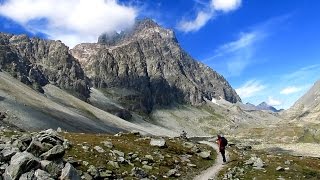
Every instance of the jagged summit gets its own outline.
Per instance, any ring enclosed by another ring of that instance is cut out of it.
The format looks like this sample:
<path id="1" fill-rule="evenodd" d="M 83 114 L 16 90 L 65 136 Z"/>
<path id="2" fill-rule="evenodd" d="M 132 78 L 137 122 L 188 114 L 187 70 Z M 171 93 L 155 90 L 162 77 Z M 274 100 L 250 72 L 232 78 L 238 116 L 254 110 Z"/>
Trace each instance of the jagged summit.
<path id="1" fill-rule="evenodd" d="M 147 28 L 151 28 L 160 27 L 156 22 L 149 18 L 147 18 L 143 19 L 137 20 L 134 26 L 134 29 L 137 30 L 141 30 Z"/>
<path id="2" fill-rule="evenodd" d="M 119 32 L 103 33 L 98 39 L 98 43 L 105 44 L 110 46 L 114 46 L 123 44 L 128 42 L 129 41 L 133 41 L 138 39 L 153 38 L 161 38 L 170 39 L 174 41 L 175 42 L 177 42 L 176 36 L 172 30 L 163 28 L 151 19 L 147 18 L 145 19 L 137 20 L 133 27 L 129 29 Z"/>

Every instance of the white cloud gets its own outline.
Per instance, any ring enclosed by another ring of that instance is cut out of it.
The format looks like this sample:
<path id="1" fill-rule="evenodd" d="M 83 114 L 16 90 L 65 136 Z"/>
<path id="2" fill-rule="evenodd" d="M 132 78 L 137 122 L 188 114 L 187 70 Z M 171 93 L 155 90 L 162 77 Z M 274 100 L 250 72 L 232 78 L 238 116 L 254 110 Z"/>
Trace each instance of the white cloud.
<path id="1" fill-rule="evenodd" d="M 254 80 L 250 80 L 240 87 L 236 89 L 235 89 L 238 95 L 242 98 L 248 98 L 254 96 L 259 92 L 265 89 L 267 87 L 259 82 L 260 81 Z"/>
<path id="2" fill-rule="evenodd" d="M 275 99 L 271 96 L 269 96 L 268 99 L 267 104 L 271 106 L 278 106 L 282 105 L 282 102 L 279 100 Z"/>
<path id="3" fill-rule="evenodd" d="M 181 21 L 178 26 L 179 29 L 184 31 L 187 32 L 197 31 L 207 23 L 213 16 L 213 12 L 209 12 L 199 11 L 195 19 L 190 21 Z"/>
<path id="4" fill-rule="evenodd" d="M 281 90 L 280 94 L 282 94 L 286 95 L 295 93 L 300 91 L 304 89 L 302 87 L 298 87 L 290 86 L 288 87 L 287 87 Z"/>
<path id="5" fill-rule="evenodd" d="M 257 31 L 252 31 L 254 32 L 242 33 L 241 33 L 238 39 L 234 41 L 232 41 L 222 45 L 215 50 L 215 54 L 213 58 L 212 56 L 211 59 L 221 56 L 222 56 L 228 53 L 232 53 L 241 50 L 246 49 L 251 47 L 260 39 L 262 39 L 262 33 L 261 33 Z"/>
<path id="6" fill-rule="evenodd" d="M 195 19 L 191 20 L 183 20 L 178 23 L 178 29 L 184 32 L 192 32 L 197 31 L 207 24 L 208 21 L 214 18 L 216 13 L 220 11 L 224 12 L 228 12 L 239 8 L 241 4 L 241 0 L 211 0 L 210 4 L 205 4 L 201 1 L 197 3 L 203 5 L 207 6 L 204 9 L 200 10 L 196 13 Z"/>
<path id="7" fill-rule="evenodd" d="M 133 25 L 138 12 L 135 8 L 121 4 L 115 0 L 35 0 L 7 0 L 0 5 L 0 15 L 5 16 L 17 22 L 29 30 L 36 33 L 42 33 L 47 34 L 49 38 L 61 40 L 71 47 L 76 44 L 82 42 L 95 42 L 100 34 L 106 32 L 118 31 L 129 27 Z M 41 24 L 37 23 L 41 20 Z"/>
<path id="8" fill-rule="evenodd" d="M 241 0 L 212 0 L 211 3 L 212 7 L 216 10 L 220 10 L 226 12 L 234 10 L 240 7 L 241 3 Z"/>

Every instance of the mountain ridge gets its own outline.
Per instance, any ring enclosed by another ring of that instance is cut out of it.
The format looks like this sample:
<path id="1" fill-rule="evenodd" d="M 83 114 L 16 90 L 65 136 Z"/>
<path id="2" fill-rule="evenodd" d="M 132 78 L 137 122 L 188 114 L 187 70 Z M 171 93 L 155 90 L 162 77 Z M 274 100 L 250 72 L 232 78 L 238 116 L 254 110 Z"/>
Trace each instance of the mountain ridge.
<path id="1" fill-rule="evenodd" d="M 140 97 L 140 104 L 138 104 L 141 108 L 152 107 L 147 110 L 149 113 L 154 105 L 168 105 L 172 102 L 183 103 L 190 103 L 193 105 L 204 103 L 204 99 L 221 98 L 234 103 L 241 100 L 229 83 L 219 74 L 207 66 L 195 60 L 180 47 L 172 30 L 162 28 L 150 19 L 144 21 L 140 21 L 134 26 L 133 31 L 126 33 L 124 32 L 121 40 L 117 40 L 118 36 L 114 36 L 115 40 L 111 38 L 104 38 L 105 34 L 100 37 L 97 43 L 88 43 L 77 45 L 71 51 L 72 55 L 78 59 L 87 75 L 91 78 L 94 87 L 99 88 L 119 87 L 124 88 L 133 89 L 142 93 Z M 104 41 L 104 39 L 109 39 L 109 41 Z"/>

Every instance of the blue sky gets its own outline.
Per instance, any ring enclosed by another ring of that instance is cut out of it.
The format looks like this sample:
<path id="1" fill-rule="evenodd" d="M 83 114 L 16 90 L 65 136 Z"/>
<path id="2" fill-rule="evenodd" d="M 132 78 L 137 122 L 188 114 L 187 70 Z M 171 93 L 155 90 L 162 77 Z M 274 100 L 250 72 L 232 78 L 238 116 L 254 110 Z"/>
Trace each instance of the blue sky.
<path id="1" fill-rule="evenodd" d="M 124 0 L 120 1 L 110 0 L 0 0 L 0 31 L 18 34 L 25 33 L 31 36 L 38 36 L 53 39 L 60 39 L 71 47 L 80 42 L 95 42 L 99 34 L 103 32 L 116 31 L 130 27 L 137 18 L 150 17 L 164 27 L 174 29 L 181 46 L 196 59 L 206 64 L 224 76 L 237 91 L 244 103 L 249 102 L 256 104 L 264 101 L 278 108 L 288 108 L 313 85 L 316 80 L 320 79 L 320 10 L 320 1 L 316 0 L 261 0 L 257 1 L 253 0 Z"/>

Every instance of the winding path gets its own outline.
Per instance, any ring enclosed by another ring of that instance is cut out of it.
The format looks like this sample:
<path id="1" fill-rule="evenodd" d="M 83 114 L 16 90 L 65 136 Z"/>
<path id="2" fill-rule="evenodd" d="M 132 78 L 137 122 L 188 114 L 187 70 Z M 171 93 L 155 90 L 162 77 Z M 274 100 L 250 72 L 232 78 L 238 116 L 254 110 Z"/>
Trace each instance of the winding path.
<path id="1" fill-rule="evenodd" d="M 199 175 L 194 178 L 194 180 L 202 180 L 215 179 L 215 178 L 218 173 L 223 167 L 224 165 L 223 166 L 222 156 L 221 156 L 219 151 L 218 150 L 218 146 L 214 143 L 206 141 L 200 141 L 200 143 L 209 145 L 210 146 L 214 148 L 217 152 L 217 158 L 215 163 L 209 168 L 204 171 Z"/>

